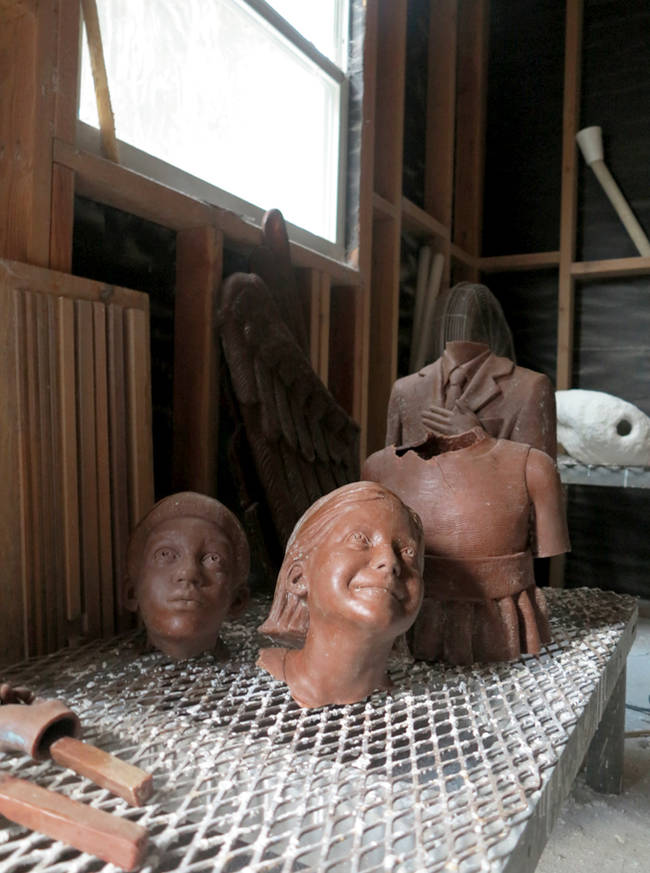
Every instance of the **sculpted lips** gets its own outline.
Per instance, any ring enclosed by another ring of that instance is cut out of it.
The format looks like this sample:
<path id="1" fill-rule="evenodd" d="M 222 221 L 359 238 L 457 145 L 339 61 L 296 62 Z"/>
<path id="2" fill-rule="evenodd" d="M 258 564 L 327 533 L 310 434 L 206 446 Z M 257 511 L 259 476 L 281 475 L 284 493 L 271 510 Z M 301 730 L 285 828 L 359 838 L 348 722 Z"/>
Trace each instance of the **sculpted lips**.
<path id="1" fill-rule="evenodd" d="M 202 600 L 189 594 L 187 595 L 181 595 L 170 598 L 168 602 L 172 605 L 173 608 L 181 610 L 187 609 L 188 610 L 195 610 L 203 607 L 203 603 Z"/>
<path id="2" fill-rule="evenodd" d="M 379 580 L 369 580 L 364 582 L 358 582 L 352 585 L 352 590 L 357 591 L 379 592 L 386 593 L 390 595 L 400 603 L 405 599 L 406 593 L 402 586 L 398 586 L 391 582 L 382 582 Z"/>

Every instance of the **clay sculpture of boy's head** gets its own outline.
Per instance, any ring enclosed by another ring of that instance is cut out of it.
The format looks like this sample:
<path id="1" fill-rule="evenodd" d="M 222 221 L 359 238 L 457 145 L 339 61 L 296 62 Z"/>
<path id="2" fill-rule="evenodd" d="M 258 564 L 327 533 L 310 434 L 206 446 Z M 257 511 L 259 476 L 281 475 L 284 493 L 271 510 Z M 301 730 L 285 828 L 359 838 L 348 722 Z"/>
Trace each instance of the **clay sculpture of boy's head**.
<path id="1" fill-rule="evenodd" d="M 151 644 L 172 657 L 179 659 L 193 657 L 216 646 L 222 621 L 240 614 L 248 602 L 249 549 L 245 533 L 235 516 L 220 502 L 208 496 L 192 492 L 181 492 L 159 500 L 133 531 L 128 545 L 124 589 L 126 608 L 140 613 Z"/>
<path id="2" fill-rule="evenodd" d="M 304 645 L 300 650 L 262 649 L 258 664 L 288 685 L 293 698 L 304 707 L 359 701 L 376 689 L 390 686 L 385 667 L 395 639 L 413 625 L 422 600 L 423 535 L 420 518 L 389 490 L 377 483 L 359 482 L 341 487 L 317 501 L 299 520 L 290 538 L 278 578 L 273 605 L 260 631 L 280 641 Z"/>

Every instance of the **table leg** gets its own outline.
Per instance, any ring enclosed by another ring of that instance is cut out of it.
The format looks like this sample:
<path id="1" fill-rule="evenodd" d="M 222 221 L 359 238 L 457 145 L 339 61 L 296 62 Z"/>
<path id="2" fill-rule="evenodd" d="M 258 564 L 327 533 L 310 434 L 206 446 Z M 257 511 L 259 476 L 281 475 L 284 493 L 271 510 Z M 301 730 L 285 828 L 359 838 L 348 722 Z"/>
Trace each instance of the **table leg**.
<path id="1" fill-rule="evenodd" d="M 585 777 L 587 784 L 600 793 L 619 794 L 622 789 L 624 746 L 626 672 L 624 667 L 619 677 L 585 757 Z"/>

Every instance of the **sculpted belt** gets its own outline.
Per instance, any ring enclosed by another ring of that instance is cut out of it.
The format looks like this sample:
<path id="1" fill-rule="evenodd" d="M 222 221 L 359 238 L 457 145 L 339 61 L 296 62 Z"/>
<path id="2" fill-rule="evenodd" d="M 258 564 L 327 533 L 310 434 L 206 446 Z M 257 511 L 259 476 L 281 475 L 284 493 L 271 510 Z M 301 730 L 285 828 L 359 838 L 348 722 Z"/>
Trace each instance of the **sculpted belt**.
<path id="1" fill-rule="evenodd" d="M 485 557 L 449 558 L 430 555 L 426 555 L 424 568 L 425 598 L 443 601 L 475 601 L 499 599 L 515 595 L 534 584 L 533 561 L 530 551 L 506 555 Z"/>

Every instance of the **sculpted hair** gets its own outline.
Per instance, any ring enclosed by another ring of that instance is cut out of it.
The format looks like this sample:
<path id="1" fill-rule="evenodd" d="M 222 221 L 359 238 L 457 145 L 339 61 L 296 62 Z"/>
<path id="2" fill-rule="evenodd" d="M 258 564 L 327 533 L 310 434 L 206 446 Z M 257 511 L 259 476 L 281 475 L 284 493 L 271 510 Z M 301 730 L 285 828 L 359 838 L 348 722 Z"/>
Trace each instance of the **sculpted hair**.
<path id="1" fill-rule="evenodd" d="M 268 616 L 258 631 L 278 641 L 298 646 L 304 642 L 309 626 L 309 612 L 306 598 L 297 596 L 290 588 L 289 578 L 291 570 L 296 564 L 305 562 L 345 507 L 373 500 L 392 500 L 407 512 L 418 542 L 422 542 L 423 532 L 421 520 L 417 514 L 400 500 L 394 493 L 377 482 L 361 481 L 342 486 L 317 500 L 297 522 L 288 541 L 283 562 L 278 575 L 273 602 Z"/>
<path id="2" fill-rule="evenodd" d="M 154 529 L 160 524 L 169 520 L 185 517 L 194 517 L 204 519 L 224 531 L 233 548 L 234 567 L 232 588 L 233 592 L 246 585 L 248 578 L 250 563 L 249 547 L 244 530 L 235 515 L 216 499 L 194 492 L 180 492 L 164 498 L 156 503 L 152 508 L 141 520 L 131 534 L 127 550 L 126 561 L 127 579 L 134 584 L 139 576 L 147 540 Z"/>

